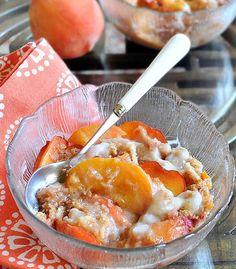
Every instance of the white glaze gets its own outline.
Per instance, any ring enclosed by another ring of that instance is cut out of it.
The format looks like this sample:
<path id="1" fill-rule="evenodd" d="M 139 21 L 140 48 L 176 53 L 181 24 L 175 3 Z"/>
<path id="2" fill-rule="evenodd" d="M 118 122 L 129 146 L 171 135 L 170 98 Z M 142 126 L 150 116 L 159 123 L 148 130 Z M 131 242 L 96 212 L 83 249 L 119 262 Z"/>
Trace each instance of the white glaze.
<path id="1" fill-rule="evenodd" d="M 85 154 L 87 159 L 88 159 L 98 156 L 104 158 L 105 158 L 109 157 L 110 153 L 110 144 L 108 143 L 103 142 L 103 143 L 98 144 L 91 146 L 90 150 Z"/>
<path id="2" fill-rule="evenodd" d="M 172 149 L 171 153 L 166 157 L 166 161 L 168 161 L 173 165 L 175 166 L 177 171 L 180 171 L 183 167 L 184 165 L 190 157 L 188 150 L 182 147 L 178 147 L 173 149 Z"/>
<path id="3" fill-rule="evenodd" d="M 167 189 L 162 185 L 157 191 L 153 197 L 152 203 L 151 204 L 146 213 L 147 216 L 152 215 L 156 217 L 161 220 L 165 219 L 169 213 L 174 212 L 180 209 L 184 209 L 188 210 L 191 214 L 197 214 L 202 205 L 202 195 L 197 191 L 192 191 L 188 190 L 175 197 L 174 196 L 172 192 Z M 145 223 L 148 223 L 148 218 L 147 220 L 145 217 L 140 220 Z"/>
<path id="4" fill-rule="evenodd" d="M 140 219 L 141 222 L 148 224 L 152 224 L 157 222 L 161 220 L 156 216 L 152 214 L 148 213 L 144 214 Z"/>
<path id="5" fill-rule="evenodd" d="M 185 192 L 181 193 L 178 197 L 183 200 L 182 208 L 183 208 L 190 211 L 193 214 L 197 214 L 202 205 L 202 195 L 197 191 L 192 191 L 188 190 Z"/>
<path id="6" fill-rule="evenodd" d="M 132 230 L 133 234 L 137 235 L 141 235 L 146 234 L 149 230 L 149 226 L 146 224 L 141 223 L 137 223 L 133 228 Z"/>

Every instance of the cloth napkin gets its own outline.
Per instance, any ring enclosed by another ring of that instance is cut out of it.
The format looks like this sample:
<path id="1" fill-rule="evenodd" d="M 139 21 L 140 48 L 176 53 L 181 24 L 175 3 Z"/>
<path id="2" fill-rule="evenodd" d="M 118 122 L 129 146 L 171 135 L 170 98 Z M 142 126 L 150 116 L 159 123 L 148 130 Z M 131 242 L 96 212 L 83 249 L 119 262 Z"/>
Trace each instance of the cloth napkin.
<path id="1" fill-rule="evenodd" d="M 0 57 L 0 260 L 0 269 L 7 268 L 27 268 L 50 269 L 77 268 L 56 255 L 40 242 L 27 225 L 20 214 L 16 205 L 10 193 L 6 180 L 5 156 L 8 145 L 23 117 L 28 115 L 35 111 L 38 106 L 53 96 L 60 95 L 77 87 L 81 84 L 68 69 L 64 63 L 50 46 L 44 38 L 35 43 L 29 43 L 17 51 L 5 56 Z"/>

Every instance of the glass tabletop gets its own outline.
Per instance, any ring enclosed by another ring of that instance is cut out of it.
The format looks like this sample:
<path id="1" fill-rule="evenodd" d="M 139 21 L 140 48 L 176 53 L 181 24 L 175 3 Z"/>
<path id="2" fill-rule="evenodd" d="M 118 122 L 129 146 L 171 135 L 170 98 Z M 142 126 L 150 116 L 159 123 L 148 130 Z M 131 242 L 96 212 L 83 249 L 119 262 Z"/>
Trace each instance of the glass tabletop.
<path id="1" fill-rule="evenodd" d="M 191 101 L 199 105 L 202 110 L 215 122 L 220 131 L 226 132 L 236 124 L 236 108 L 235 104 L 236 94 L 235 86 L 236 82 L 236 24 L 234 22 L 224 34 L 205 46 L 191 50 L 189 54 L 158 83 L 158 86 L 166 87 L 171 89 L 178 93 L 183 99 Z M 133 83 L 157 54 L 157 50 L 144 47 L 129 40 L 111 24 L 107 22 L 103 37 L 92 52 L 80 58 L 71 60 L 66 60 L 65 62 L 83 84 L 92 84 L 99 85 L 107 82 L 116 81 L 121 81 Z M 214 229 L 200 245 L 185 257 L 168 266 L 167 268 L 176 269 L 185 269 L 196 268 L 200 269 L 223 268 L 225 269 L 236 268 L 236 216 L 235 195 L 234 195 L 226 211 L 220 221 Z M 32 36 L 28 24 L 28 19 L 27 10 L 29 1 L 25 0 L 20 0 L 21 5 L 17 13 L 15 8 L 13 13 L 3 13 L 4 10 L 0 8 L 0 55 L 16 49 L 32 39 Z M 236 156 L 236 142 L 230 145 L 233 156 Z M 0 6 L 6 4 L 4 0 L 0 0 Z M 3 17 L 8 19 L 3 21 Z"/>

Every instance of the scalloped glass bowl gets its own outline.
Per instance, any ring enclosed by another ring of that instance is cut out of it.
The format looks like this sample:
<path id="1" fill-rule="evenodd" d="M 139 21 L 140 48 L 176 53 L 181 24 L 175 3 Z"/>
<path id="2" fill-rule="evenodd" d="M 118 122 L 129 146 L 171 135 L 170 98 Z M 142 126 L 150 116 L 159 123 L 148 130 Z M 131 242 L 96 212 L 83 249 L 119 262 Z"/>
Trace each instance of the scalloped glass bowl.
<path id="1" fill-rule="evenodd" d="M 236 16 L 236 0 L 231 0 L 226 4 L 218 8 L 195 11 L 191 13 L 183 12 L 161 12 L 147 8 L 137 7 L 127 3 L 125 0 L 99 0 L 104 12 L 109 20 L 122 32 L 128 37 L 140 44 L 154 48 L 162 48 L 167 41 L 175 34 L 179 32 L 188 35 L 191 40 L 192 47 L 197 47 L 207 43 L 221 34 L 230 24 Z"/>
<path id="2" fill-rule="evenodd" d="M 179 98 L 174 92 L 163 88 L 152 88 L 130 112 L 125 115 L 122 121 L 133 120 L 140 120 L 162 130 L 167 137 L 176 139 L 204 164 L 207 171 L 213 179 L 213 186 L 212 190 L 215 206 L 203 225 L 188 235 L 166 244 L 136 249 L 116 249 L 94 246 L 59 233 L 37 219 L 27 208 L 24 199 L 24 192 L 27 181 L 31 174 L 35 159 L 41 147 L 55 135 L 63 135 L 67 137 L 77 128 L 82 125 L 97 120 L 98 113 L 101 118 L 106 118 L 111 112 L 115 104 L 125 93 L 130 88 L 130 84 L 122 83 L 112 83 L 101 86 L 96 90 L 90 86 L 82 86 L 64 95 L 53 98 L 44 104 L 31 116 L 24 119 L 8 148 L 7 159 L 8 182 L 14 198 L 25 220 L 41 241 L 57 254 L 72 263 L 85 268 L 153 268 L 164 266 L 182 257 L 202 241 L 215 225 L 228 203 L 232 193 L 234 177 L 234 161 L 229 152 L 228 144 L 223 137 L 196 106 Z"/>

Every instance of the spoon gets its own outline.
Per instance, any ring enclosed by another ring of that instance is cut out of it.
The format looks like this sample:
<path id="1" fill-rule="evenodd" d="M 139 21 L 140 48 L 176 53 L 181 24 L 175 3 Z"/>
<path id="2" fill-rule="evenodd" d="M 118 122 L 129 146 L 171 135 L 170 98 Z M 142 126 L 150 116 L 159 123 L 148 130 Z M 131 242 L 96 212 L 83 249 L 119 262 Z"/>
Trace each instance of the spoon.
<path id="1" fill-rule="evenodd" d="M 80 158 L 85 154 L 96 141 L 128 111 L 136 104 L 149 89 L 153 86 L 174 66 L 188 53 L 191 44 L 189 38 L 183 34 L 177 34 L 171 38 L 145 71 L 116 105 L 112 113 L 106 120 L 94 135 L 75 157 L 69 160 L 47 165 L 35 171 L 29 180 L 26 187 L 25 196 L 26 204 L 33 213 L 38 210 L 38 203 L 36 195 L 40 189 L 56 182 L 65 177 L 67 171 L 78 163 Z"/>

